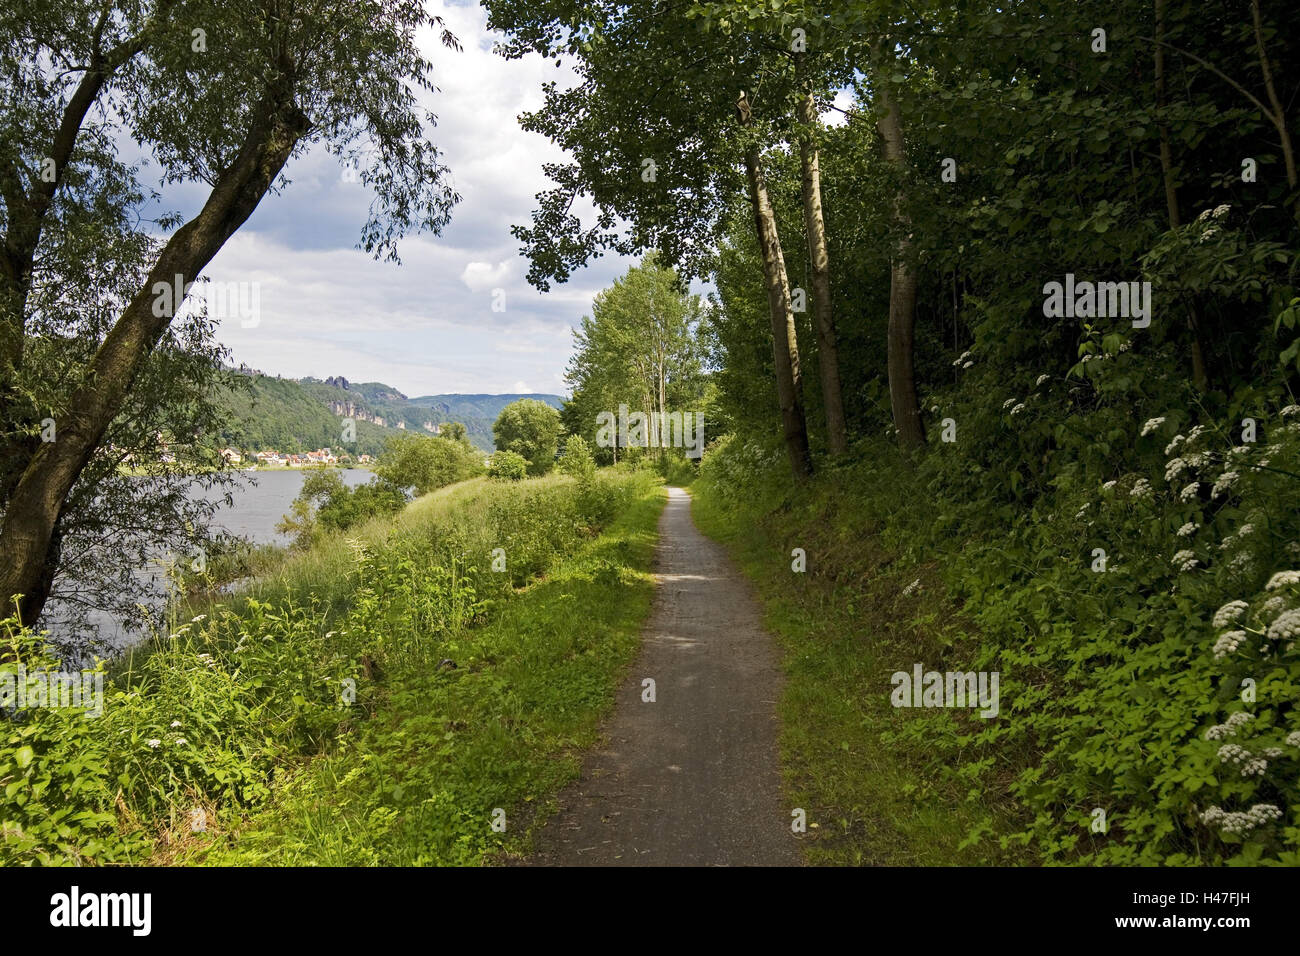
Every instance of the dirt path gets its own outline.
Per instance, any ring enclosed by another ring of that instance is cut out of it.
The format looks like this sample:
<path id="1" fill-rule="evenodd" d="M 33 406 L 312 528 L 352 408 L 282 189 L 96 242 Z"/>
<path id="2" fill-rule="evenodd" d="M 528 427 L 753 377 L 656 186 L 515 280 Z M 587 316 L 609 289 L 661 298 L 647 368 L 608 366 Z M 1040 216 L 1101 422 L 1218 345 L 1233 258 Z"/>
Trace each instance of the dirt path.
<path id="1" fill-rule="evenodd" d="M 689 494 L 670 487 L 656 551 L 657 594 L 639 657 L 618 696 L 615 712 L 605 729 L 605 745 L 585 760 L 582 778 L 559 795 L 560 811 L 538 835 L 538 852 L 530 863 L 544 865 L 796 865 L 802 861 L 797 837 L 791 831 L 791 809 L 782 794 L 778 767 L 776 702 L 782 685 L 773 640 L 762 628 L 757 603 L 743 578 L 718 545 L 701 535 L 691 520 Z M 655 702 L 643 702 L 645 678 L 655 680 Z"/>

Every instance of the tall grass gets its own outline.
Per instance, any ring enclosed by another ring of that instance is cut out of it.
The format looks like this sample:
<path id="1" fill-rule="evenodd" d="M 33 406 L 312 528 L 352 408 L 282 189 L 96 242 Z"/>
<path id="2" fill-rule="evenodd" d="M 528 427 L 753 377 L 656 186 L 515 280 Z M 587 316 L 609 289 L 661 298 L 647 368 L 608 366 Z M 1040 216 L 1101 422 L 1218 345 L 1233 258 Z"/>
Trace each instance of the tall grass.
<path id="1" fill-rule="evenodd" d="M 426 707 L 442 687 L 467 708 L 512 715 L 512 734 L 494 733 L 506 741 L 548 733 L 557 717 L 534 707 L 503 709 L 522 694 L 547 694 L 560 712 L 559 725 L 576 720 L 563 740 L 587 731 L 648 603 L 648 583 L 634 570 L 648 565 L 657 483 L 648 475 L 602 475 L 583 483 L 559 475 L 520 483 L 490 482 L 481 478 L 427 494 L 392 519 L 377 519 L 288 557 L 270 574 L 224 601 L 209 598 L 188 607 L 189 619 L 116 668 L 107 683 L 104 713 L 95 719 L 53 708 L 18 711 L 0 727 L 0 860 L 10 864 L 170 861 L 219 849 L 232 861 L 287 861 L 247 847 L 337 845 L 334 860 L 468 863 L 464 832 L 414 853 L 367 854 L 382 832 L 425 832 L 418 815 L 446 810 L 448 821 L 464 814 L 430 789 L 434 803 L 391 816 L 383 807 L 367 806 L 363 821 L 348 814 L 349 787 L 367 772 L 363 792 L 393 795 L 385 782 L 401 765 L 393 754 L 453 749 L 446 735 L 457 729 Z M 534 746 L 518 757 L 516 772 L 527 781 L 551 780 L 546 750 Z M 510 781 L 510 766 L 495 764 L 485 753 L 460 769 L 465 780 Z M 40 640 L 9 622 L 3 629 L 30 667 L 40 661 Z M 568 673 L 564 662 L 581 659 L 581 641 L 612 651 Z M 311 835 L 330 825 L 335 844 L 319 843 Z M 536 685 L 547 673 L 570 681 Z M 506 803 L 518 787 L 496 789 Z M 616 516 L 618 529 L 600 536 Z"/>

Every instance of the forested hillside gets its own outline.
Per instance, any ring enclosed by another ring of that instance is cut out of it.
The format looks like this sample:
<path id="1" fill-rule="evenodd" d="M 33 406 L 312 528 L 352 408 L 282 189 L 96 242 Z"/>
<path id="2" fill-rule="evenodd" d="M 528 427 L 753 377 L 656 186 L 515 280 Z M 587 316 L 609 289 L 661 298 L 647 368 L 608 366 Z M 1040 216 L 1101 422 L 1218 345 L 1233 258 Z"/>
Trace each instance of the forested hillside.
<path id="1" fill-rule="evenodd" d="M 342 447 L 343 418 L 352 418 L 356 425 L 355 454 L 380 455 L 387 440 L 406 431 L 429 433 L 445 422 L 463 423 L 470 441 L 484 451 L 493 451 L 492 424 L 504 406 L 521 397 L 534 397 L 558 407 L 563 399 L 554 395 L 435 395 L 411 399 L 384 383 L 353 383 L 341 378 L 299 380 L 256 374 L 235 377 L 235 387 L 220 390 L 224 421 L 231 423 L 220 431 L 223 443 L 251 451 L 272 449 L 291 454 L 323 447 Z"/>
<path id="2" fill-rule="evenodd" d="M 830 859 L 864 861 L 901 842 L 903 859 L 924 859 L 908 810 L 881 821 L 881 806 L 907 807 L 923 794 L 952 807 L 944 846 L 985 862 L 1022 849 L 1030 860 L 1117 863 L 1300 862 L 1300 508 L 1299 302 L 1296 291 L 1300 198 L 1290 112 L 1300 90 L 1294 10 L 1261 0 L 1227 6 L 1190 2 L 951 4 L 693 2 L 686 17 L 659 17 L 658 8 L 493 0 L 493 23 L 511 34 L 510 53 L 571 54 L 582 64 L 575 89 L 553 89 L 524 122 L 570 151 L 529 225 L 517 227 L 543 289 L 606 249 L 633 253 L 654 243 L 664 264 L 715 281 L 718 296 L 701 329 L 726 438 L 706 454 L 700 491 L 705 525 L 736 547 L 780 610 L 794 684 L 787 696 L 786 752 L 800 798 L 836 822 L 816 837 Z M 1001 675 L 1001 705 L 991 717 L 898 693 L 915 669 Z M 576 198 L 592 199 L 605 219 L 582 221 Z"/>

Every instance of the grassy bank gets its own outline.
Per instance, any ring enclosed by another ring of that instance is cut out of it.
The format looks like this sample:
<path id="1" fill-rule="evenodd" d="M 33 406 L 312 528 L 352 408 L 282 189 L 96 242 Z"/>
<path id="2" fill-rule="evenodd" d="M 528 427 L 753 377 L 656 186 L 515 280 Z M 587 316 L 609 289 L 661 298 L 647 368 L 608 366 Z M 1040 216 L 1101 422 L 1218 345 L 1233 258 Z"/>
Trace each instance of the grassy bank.
<path id="1" fill-rule="evenodd" d="M 653 589 L 648 571 L 662 490 L 645 472 L 603 474 L 588 483 L 557 476 L 517 483 L 471 481 L 427 495 L 393 519 L 375 520 L 290 558 L 239 595 L 206 607 L 106 683 L 104 714 L 89 720 L 68 709 L 31 709 L 0 746 L 4 862 L 470 863 L 525 846 L 529 827 L 555 791 L 577 770 L 576 750 L 590 743 L 631 653 Z M 492 828 L 496 808 L 504 810 L 505 832 Z"/>
<path id="2" fill-rule="evenodd" d="M 934 446 L 909 461 L 887 443 L 866 443 L 807 483 L 793 484 L 779 455 L 732 440 L 707 458 L 695 488 L 701 528 L 726 542 L 759 584 L 772 624 L 784 643 L 790 682 L 782 704 L 784 758 L 794 795 L 820 824 L 811 855 L 820 862 L 1008 862 L 1099 865 L 1294 865 L 1300 861 L 1296 770 L 1300 763 L 1297 680 L 1300 670 L 1300 514 L 1293 505 L 1300 469 L 1300 407 L 1290 406 L 1269 421 L 1270 442 L 1234 445 L 1230 434 L 1205 425 L 1183 429 L 1172 414 L 1133 425 L 1132 470 L 1110 478 L 1071 464 L 1027 478 L 1005 468 L 976 466 L 989 446 Z M 928 671 L 999 675 L 998 708 L 987 719 L 961 700 L 893 701 L 893 674 Z M 796 547 L 806 552 L 806 571 L 792 570 Z"/>

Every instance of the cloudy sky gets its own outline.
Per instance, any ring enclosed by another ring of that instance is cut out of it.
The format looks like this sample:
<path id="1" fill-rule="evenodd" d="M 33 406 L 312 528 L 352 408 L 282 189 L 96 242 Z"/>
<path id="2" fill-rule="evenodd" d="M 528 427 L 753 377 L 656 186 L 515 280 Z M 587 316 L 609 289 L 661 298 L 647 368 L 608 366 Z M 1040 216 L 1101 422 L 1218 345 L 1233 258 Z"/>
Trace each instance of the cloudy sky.
<path id="1" fill-rule="evenodd" d="M 541 105 L 544 80 L 572 78 L 568 69 L 536 57 L 511 62 L 493 53 L 484 11 L 475 4 L 430 0 L 430 10 L 443 16 L 464 47 L 460 54 L 442 47 L 430 36 L 424 39 L 425 54 L 435 63 L 434 81 L 441 91 L 429 101 L 440 122 L 433 133 L 462 199 L 442 236 L 412 235 L 400 244 L 401 266 L 378 262 L 355 248 L 372 197 L 363 185 L 346 181 L 337 160 L 318 149 L 292 162 L 286 172 L 292 184 L 278 196 L 267 196 L 246 225 L 226 245 L 205 273 L 214 282 L 258 282 L 261 317 L 251 328 L 235 318 L 222 322 L 217 338 L 231 349 L 233 362 L 290 377 L 341 375 L 353 381 L 383 381 L 410 395 L 456 392 L 564 392 L 562 374 L 570 352 L 571 330 L 590 309 L 592 297 L 631 263 L 609 255 L 543 296 L 526 283 L 527 264 L 509 230 L 512 224 L 528 222 L 536 191 L 548 185 L 541 164 L 561 160 L 562 154 L 543 137 L 521 131 L 515 117 Z M 505 312 L 492 312 L 493 289 L 505 289 Z M 184 208 L 186 197 L 164 194 L 165 205 Z"/>

